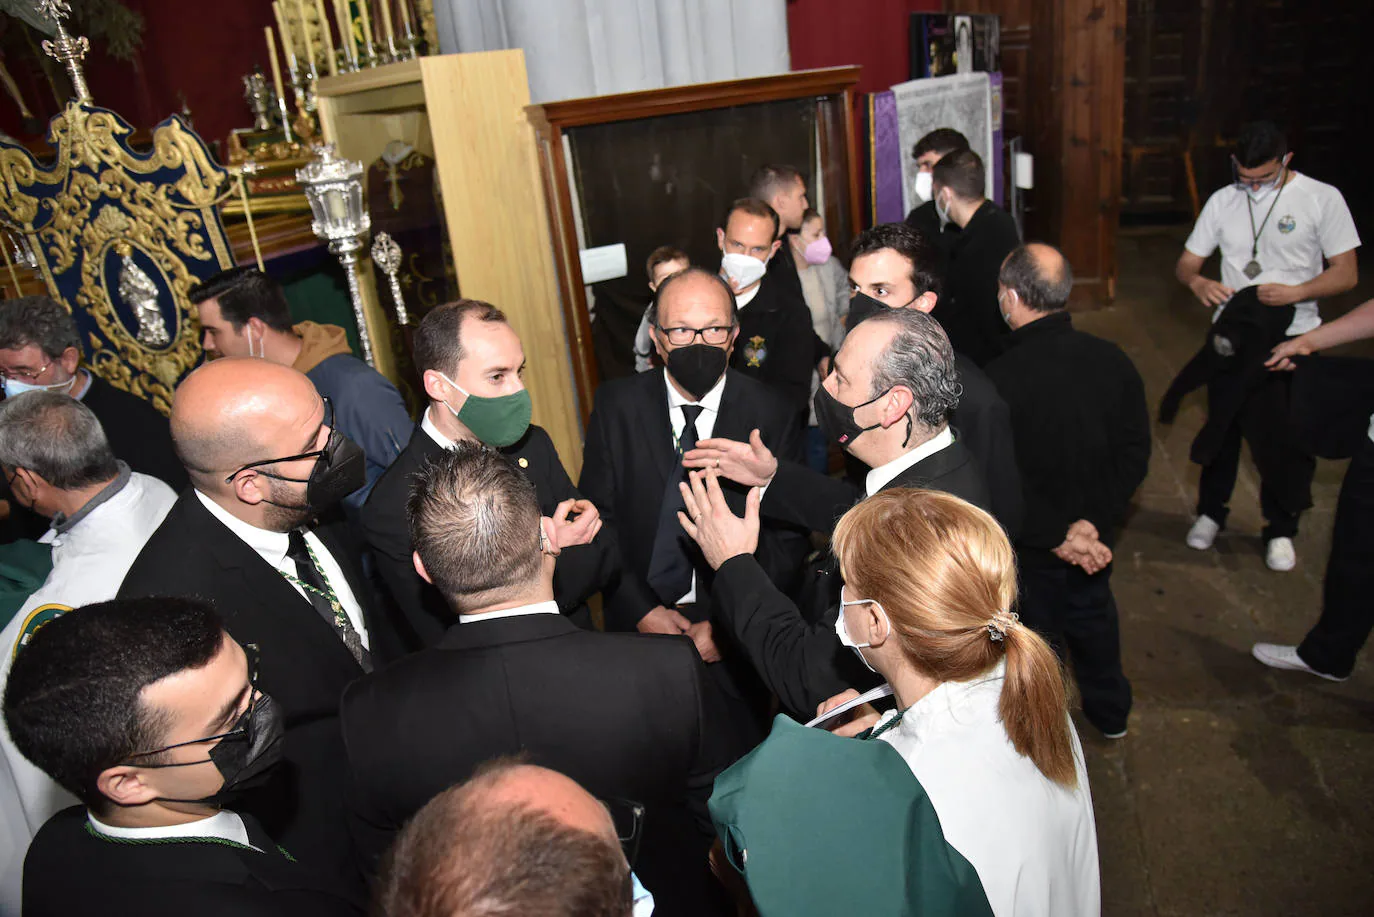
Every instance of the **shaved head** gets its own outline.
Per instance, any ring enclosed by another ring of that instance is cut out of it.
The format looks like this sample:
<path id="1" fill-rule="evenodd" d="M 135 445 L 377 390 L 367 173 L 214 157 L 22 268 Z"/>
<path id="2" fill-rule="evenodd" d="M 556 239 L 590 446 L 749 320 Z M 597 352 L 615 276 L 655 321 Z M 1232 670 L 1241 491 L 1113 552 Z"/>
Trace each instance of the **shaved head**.
<path id="1" fill-rule="evenodd" d="M 178 455 L 198 488 L 209 495 L 227 489 L 224 477 L 245 464 L 309 451 L 323 418 L 322 400 L 309 379 L 293 369 L 262 359 L 224 358 L 210 362 L 191 373 L 176 390 L 171 411 L 171 430 Z"/>

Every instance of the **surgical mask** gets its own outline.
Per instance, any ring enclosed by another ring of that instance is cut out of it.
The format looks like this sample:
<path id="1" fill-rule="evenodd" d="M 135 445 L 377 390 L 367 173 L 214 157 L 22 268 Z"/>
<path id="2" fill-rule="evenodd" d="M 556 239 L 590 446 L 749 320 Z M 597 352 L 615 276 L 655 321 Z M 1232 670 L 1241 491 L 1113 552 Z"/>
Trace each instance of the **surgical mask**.
<path id="1" fill-rule="evenodd" d="M 933 185 L 932 173 L 927 171 L 918 171 L 914 179 L 914 192 L 917 199 L 923 203 L 931 200 L 933 194 L 932 183 Z"/>
<path id="2" fill-rule="evenodd" d="M 44 385 L 35 383 L 26 382 L 8 377 L 4 379 L 3 387 L 7 397 L 12 398 L 24 393 L 32 391 L 53 391 L 69 393 L 73 386 L 77 376 L 74 376 L 63 382 Z"/>
<path id="3" fill-rule="evenodd" d="M 654 897 L 644 886 L 637 875 L 632 870 L 630 876 L 632 883 L 632 917 L 651 917 L 654 909 Z"/>
<path id="4" fill-rule="evenodd" d="M 766 270 L 766 262 L 742 253 L 725 253 L 722 259 L 721 268 L 728 280 L 739 290 L 746 289 L 761 280 Z"/>
<path id="5" fill-rule="evenodd" d="M 1004 299 L 1007 294 L 998 294 L 997 300 L 999 307 L 999 312 L 1005 324 L 1010 328 L 1012 325 L 1010 316 L 1003 306 Z M 1012 295 L 1016 295 L 1015 294 L 1008 291 Z"/>
<path id="6" fill-rule="evenodd" d="M 665 366 L 669 375 L 696 400 L 700 400 L 719 380 L 726 370 L 728 355 L 723 348 L 702 343 L 697 343 L 675 349 L 668 353 Z"/>
<path id="7" fill-rule="evenodd" d="M 860 435 L 881 426 L 880 423 L 865 427 L 859 426 L 855 419 L 856 410 L 871 404 L 884 397 L 888 392 L 884 392 L 864 403 L 853 407 L 842 404 L 824 386 L 820 385 L 813 398 L 813 404 L 819 428 L 826 441 L 847 449 Z"/>
<path id="8" fill-rule="evenodd" d="M 1240 180 L 1234 162 L 1233 169 L 1234 181 L 1247 195 L 1253 203 L 1257 204 L 1261 203 L 1280 188 L 1287 170 L 1288 157 L 1285 157 L 1278 173 L 1273 179 L 1256 189 L 1249 184 Z"/>
<path id="9" fill-rule="evenodd" d="M 520 440 L 528 429 L 532 415 L 532 401 L 527 389 L 496 397 L 475 396 L 467 392 L 442 373 L 437 373 L 441 378 L 467 397 L 461 409 L 456 411 L 445 401 L 444 406 L 483 443 L 498 448 L 509 446 Z"/>
<path id="10" fill-rule="evenodd" d="M 844 601 L 842 589 L 840 607 L 835 627 L 835 633 L 841 644 L 852 649 L 864 665 L 875 674 L 879 674 L 869 662 L 861 650 L 872 647 L 872 643 L 858 643 L 848 634 L 845 613 L 845 608 L 852 605 L 871 604 L 879 611 L 887 625 L 887 630 L 890 635 L 891 629 L 890 620 L 880 603 L 870 600 L 865 600 Z"/>
<path id="11" fill-rule="evenodd" d="M 266 782 L 271 770 L 282 759 L 284 727 L 281 710 L 269 695 L 260 694 L 254 704 L 239 717 L 231 731 L 244 730 L 242 734 L 221 739 L 207 754 L 223 778 L 223 786 L 215 793 L 201 799 L 176 799 L 163 797 L 164 801 L 222 806 L 227 799 Z M 165 768 L 204 763 L 203 759 L 199 761 L 141 765 L 150 768 Z"/>
<path id="12" fill-rule="evenodd" d="M 942 197 L 935 197 L 935 207 L 942 231 L 951 222 L 950 211 L 950 205 L 947 203 L 942 203 Z M 944 198 L 943 201 L 948 201 L 948 198 Z"/>
<path id="13" fill-rule="evenodd" d="M 254 346 L 251 331 L 251 326 L 246 326 L 244 332 L 248 347 L 248 354 L 249 358 L 256 358 L 265 359 L 265 338 L 260 337 L 258 343 L 258 352 L 254 353 Z"/>
<path id="14" fill-rule="evenodd" d="M 826 236 L 821 236 L 806 245 L 803 252 L 804 260 L 808 263 L 814 265 L 824 264 L 832 256 L 833 250 L 830 240 Z"/>

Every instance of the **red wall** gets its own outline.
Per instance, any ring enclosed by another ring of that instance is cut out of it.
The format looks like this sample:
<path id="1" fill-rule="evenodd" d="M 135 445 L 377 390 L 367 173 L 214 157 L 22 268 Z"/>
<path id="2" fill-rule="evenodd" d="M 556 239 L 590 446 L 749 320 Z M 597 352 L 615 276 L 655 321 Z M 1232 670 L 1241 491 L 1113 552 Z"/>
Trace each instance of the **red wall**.
<path id="1" fill-rule="evenodd" d="M 143 44 L 133 63 L 115 60 L 96 47 L 87 57 L 86 77 L 96 105 L 116 110 L 136 128 L 150 128 L 181 107 L 179 93 L 184 94 L 198 132 L 208 141 L 223 140 L 231 128 L 251 126 L 251 117 L 243 97 L 241 77 L 258 64 L 269 74 L 263 27 L 272 23 L 271 0 L 235 0 L 225 3 L 193 2 L 186 0 L 125 0 L 127 5 L 144 16 Z M 20 83 L 26 101 L 45 124 L 57 107 L 51 91 L 36 71 L 30 72 L 12 58 L 6 61 Z M 33 136 L 23 134 L 17 110 L 7 96 L 0 96 L 0 127 L 23 140 Z"/>
<path id="2" fill-rule="evenodd" d="M 787 9 L 791 64 L 794 70 L 833 66 L 859 64 L 864 67 L 858 89 L 862 93 L 882 91 L 909 78 L 909 14 L 913 12 L 940 12 L 943 6 L 938 0 L 788 0 Z"/>

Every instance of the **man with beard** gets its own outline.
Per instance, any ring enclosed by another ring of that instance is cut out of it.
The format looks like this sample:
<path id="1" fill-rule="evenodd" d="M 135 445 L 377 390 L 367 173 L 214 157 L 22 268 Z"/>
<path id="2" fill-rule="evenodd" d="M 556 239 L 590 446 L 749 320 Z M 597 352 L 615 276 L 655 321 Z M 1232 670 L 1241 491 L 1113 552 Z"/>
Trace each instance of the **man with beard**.
<path id="1" fill-rule="evenodd" d="M 235 640 L 260 647 L 262 689 L 280 704 L 286 724 L 283 777 L 245 798 L 243 808 L 258 816 L 275 838 L 302 862 L 356 880 L 343 812 L 339 762 L 343 752 L 336 715 L 343 686 L 394 654 L 394 638 L 375 609 L 357 564 L 358 548 L 340 524 L 317 524 L 317 519 L 365 482 L 362 450 L 331 427 L 332 409 L 303 374 L 267 360 L 226 358 L 201 367 L 186 378 L 175 394 L 171 418 L 173 440 L 192 483 L 148 542 L 124 580 L 118 596 L 196 595 L 213 601 Z"/>

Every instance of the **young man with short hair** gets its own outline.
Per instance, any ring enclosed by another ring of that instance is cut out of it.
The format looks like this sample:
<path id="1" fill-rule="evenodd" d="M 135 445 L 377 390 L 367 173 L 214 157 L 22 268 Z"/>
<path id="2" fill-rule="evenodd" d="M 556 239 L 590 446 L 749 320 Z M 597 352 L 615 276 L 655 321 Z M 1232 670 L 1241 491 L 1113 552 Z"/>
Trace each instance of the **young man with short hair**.
<path id="1" fill-rule="evenodd" d="M 174 915 L 358 915 L 360 904 L 336 891 L 334 878 L 312 875 L 275 844 L 253 817 L 224 808 L 224 801 L 274 767 L 282 750 L 282 715 L 271 698 L 256 690 L 254 652 L 231 639 L 211 605 L 193 598 L 150 598 L 107 602 L 71 610 L 44 626 L 16 656 L 4 698 L 4 722 L 20 751 L 83 803 L 58 813 L 37 834 L 25 860 L 23 913 L 35 917 L 96 913 L 113 917 L 170 917 Z"/>
<path id="2" fill-rule="evenodd" d="M 658 287 L 665 278 L 686 269 L 690 266 L 690 259 L 686 253 L 672 246 L 664 245 L 655 249 L 648 258 L 646 264 L 646 272 L 648 276 L 648 284 L 651 294 L 656 294 Z M 635 372 L 645 372 L 654 368 L 654 350 L 652 338 L 650 318 L 652 302 L 646 308 L 635 337 L 633 347 Z"/>
<path id="3" fill-rule="evenodd" d="M 1358 281 L 1357 252 L 1360 242 L 1352 216 L 1339 190 L 1289 168 L 1293 157 L 1283 133 L 1272 122 L 1258 121 L 1243 127 L 1231 157 L 1233 181 L 1210 196 L 1190 235 L 1176 267 L 1176 276 L 1217 319 L 1232 296 L 1251 286 L 1263 307 L 1292 310 L 1285 337 L 1301 335 L 1321 325 L 1317 301 L 1351 289 Z M 1265 374 L 1259 384 L 1244 393 L 1231 419 L 1209 418 L 1209 423 L 1224 423 L 1217 449 L 1203 461 L 1195 521 L 1185 540 L 1190 548 L 1208 550 L 1225 524 L 1238 470 L 1242 438 L 1251 443 L 1261 481 L 1260 494 L 1267 567 L 1280 572 L 1292 570 L 1297 560 L 1293 542 L 1301 512 L 1311 505 L 1311 486 L 1316 461 L 1296 444 L 1285 415 L 1292 383 L 1289 374 Z M 1203 264 L 1220 248 L 1221 282 L 1202 276 Z"/>
<path id="4" fill-rule="evenodd" d="M 932 172 L 936 164 L 947 154 L 970 149 L 968 139 L 960 132 L 951 128 L 938 128 L 922 136 L 913 147 L 911 155 L 917 166 L 917 171 L 914 181 L 915 198 L 918 202 L 905 219 L 905 223 L 913 229 L 926 235 L 944 250 L 958 237 L 960 227 L 954 223 L 942 223 L 935 208 Z"/>

